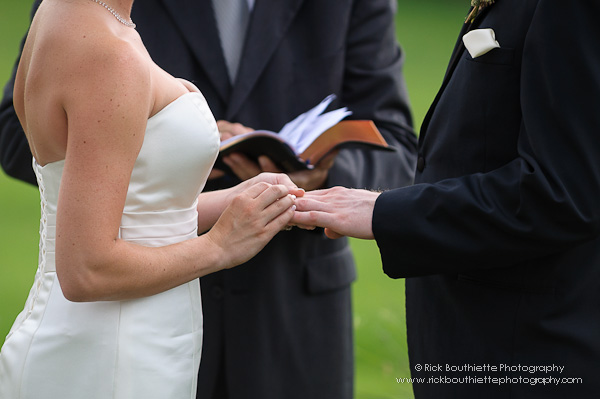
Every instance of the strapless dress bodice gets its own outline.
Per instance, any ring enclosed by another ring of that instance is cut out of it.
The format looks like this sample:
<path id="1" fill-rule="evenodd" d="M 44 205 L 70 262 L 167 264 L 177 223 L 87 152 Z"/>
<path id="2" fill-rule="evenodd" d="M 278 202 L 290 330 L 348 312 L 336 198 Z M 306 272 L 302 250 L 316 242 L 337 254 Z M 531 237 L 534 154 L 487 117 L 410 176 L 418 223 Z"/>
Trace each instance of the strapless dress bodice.
<path id="1" fill-rule="evenodd" d="M 40 251 L 38 270 L 24 309 L 17 318 L 0 353 L 0 397 L 20 399 L 133 398 L 195 398 L 202 336 L 202 316 L 199 284 L 197 280 L 153 296 L 134 300 L 85 303 L 73 303 L 64 298 L 55 272 L 54 247 L 57 205 L 64 160 L 41 166 L 34 162 L 41 198 Z M 191 91 L 176 99 L 148 120 L 145 136 L 131 175 L 119 232 L 120 238 L 145 246 L 164 246 L 197 236 L 197 198 L 204 186 L 218 153 L 219 135 L 215 120 L 202 94 Z"/>
<path id="2" fill-rule="evenodd" d="M 144 140 L 133 169 L 125 203 L 121 227 L 121 237 L 148 246 L 166 245 L 195 235 L 197 226 L 196 199 L 204 187 L 219 149 L 219 135 L 215 120 L 201 93 L 190 92 L 176 99 L 148 120 Z M 57 161 L 42 167 L 34 163 L 42 198 L 42 210 L 48 220 L 47 235 L 53 235 L 51 231 L 54 227 L 57 201 L 64 161 Z M 47 252 L 53 250 L 47 245 Z"/>

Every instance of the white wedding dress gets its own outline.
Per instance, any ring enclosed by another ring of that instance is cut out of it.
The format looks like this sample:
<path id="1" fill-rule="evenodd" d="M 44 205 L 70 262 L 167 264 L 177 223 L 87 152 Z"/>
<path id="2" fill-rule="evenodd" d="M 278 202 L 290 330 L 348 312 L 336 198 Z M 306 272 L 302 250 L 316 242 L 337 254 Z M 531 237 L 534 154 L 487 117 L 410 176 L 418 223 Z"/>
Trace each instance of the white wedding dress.
<path id="1" fill-rule="evenodd" d="M 134 300 L 105 302 L 73 303 L 64 298 L 55 272 L 54 251 L 56 208 L 64 161 L 59 161 L 42 167 L 34 163 L 40 189 L 42 208 L 39 264 L 34 283 L 25 305 L 7 337 L 0 354 L 0 399 L 166 399 L 195 398 L 202 339 L 202 314 L 199 282 L 195 280 L 154 296 Z M 132 173 L 120 229 L 120 238 L 146 246 L 163 246 L 197 236 L 197 197 L 203 188 L 218 152 L 219 136 L 215 121 L 202 94 L 190 92 L 178 98 L 148 120 L 144 141 Z"/>

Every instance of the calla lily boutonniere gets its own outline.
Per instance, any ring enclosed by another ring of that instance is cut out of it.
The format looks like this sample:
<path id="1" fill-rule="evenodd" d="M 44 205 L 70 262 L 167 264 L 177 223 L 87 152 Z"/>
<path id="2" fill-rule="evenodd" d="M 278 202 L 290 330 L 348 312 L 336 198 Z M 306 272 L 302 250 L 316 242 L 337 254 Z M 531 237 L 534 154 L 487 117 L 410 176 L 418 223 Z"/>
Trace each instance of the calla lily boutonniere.
<path id="1" fill-rule="evenodd" d="M 496 1 L 494 0 L 471 0 L 471 5 L 473 8 L 469 15 L 467 17 L 465 21 L 465 23 L 469 23 L 474 21 L 481 11 L 482 11 L 487 7 L 491 5 Z"/>

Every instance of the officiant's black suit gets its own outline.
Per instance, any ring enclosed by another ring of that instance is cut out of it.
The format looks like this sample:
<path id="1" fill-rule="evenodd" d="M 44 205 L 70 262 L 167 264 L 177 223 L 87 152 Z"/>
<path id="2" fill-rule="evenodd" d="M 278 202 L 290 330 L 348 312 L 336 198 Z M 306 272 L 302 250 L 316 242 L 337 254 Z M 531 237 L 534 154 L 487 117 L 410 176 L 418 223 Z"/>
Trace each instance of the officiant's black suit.
<path id="1" fill-rule="evenodd" d="M 390 0 L 256 0 L 248 30 L 237 81 L 233 86 L 229 80 L 210 0 L 145 0 L 135 2 L 132 17 L 145 44 L 156 63 L 175 76 L 192 80 L 204 94 L 216 118 L 237 122 L 251 127 L 276 131 L 294 117 L 312 107 L 330 93 L 337 93 L 338 99 L 334 106 L 348 106 L 356 119 L 373 119 L 390 145 L 398 149 L 394 154 L 360 149 L 342 150 L 338 156 L 326 184 L 387 189 L 411 183 L 416 159 L 416 140 L 413 133 L 402 74 L 403 55 L 396 44 Z M 353 354 L 350 284 L 357 276 L 351 252 L 346 240 L 327 240 L 320 231 L 295 230 L 281 233 L 255 258 L 245 266 L 201 278 L 205 322 L 203 351 L 199 383 L 199 397 L 208 399 L 215 385 L 226 383 L 230 398 L 291 399 L 352 398 Z M 0 147 L 4 169 L 14 176 L 34 182 L 29 151 L 12 109 L 11 86 L 9 82 L 0 113 Z M 209 188 L 228 186 L 236 181 L 230 178 L 209 184 Z"/>
<path id="2" fill-rule="evenodd" d="M 406 278 L 406 289 L 409 354 L 413 376 L 427 380 L 413 385 L 416 399 L 475 398 L 531 399 L 536 398 L 598 398 L 600 394 L 600 191 L 600 2 L 588 0 L 498 0 L 476 19 L 472 28 L 492 28 L 501 47 L 474 59 L 458 42 L 444 82 L 422 126 L 415 186 L 383 193 L 375 205 L 373 226 L 387 275 Z M 562 381 L 557 385 L 524 379 L 551 376 L 583 379 Z M 532 372 L 524 366 L 564 366 L 564 372 Z M 512 377 L 517 379 L 501 383 L 490 380 L 447 380 L 468 377 Z M 467 370 L 458 372 L 446 371 L 446 365 Z M 498 367 L 497 371 L 485 370 L 486 365 Z"/>

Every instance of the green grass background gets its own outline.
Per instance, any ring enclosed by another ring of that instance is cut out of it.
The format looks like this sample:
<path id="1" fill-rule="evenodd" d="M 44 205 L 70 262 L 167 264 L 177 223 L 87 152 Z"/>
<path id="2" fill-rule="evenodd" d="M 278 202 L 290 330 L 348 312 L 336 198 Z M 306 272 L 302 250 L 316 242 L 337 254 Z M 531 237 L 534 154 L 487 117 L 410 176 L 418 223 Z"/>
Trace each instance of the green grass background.
<path id="1" fill-rule="evenodd" d="M 412 398 L 411 385 L 397 383 L 396 378 L 409 377 L 404 307 L 404 280 L 390 280 L 382 272 L 378 251 L 375 242 L 352 240 L 360 276 L 353 289 L 356 367 L 356 399 L 397 399 Z M 457 35 L 469 5 L 468 0 L 398 0 L 397 33 L 406 55 L 405 77 L 408 85 L 416 126 L 419 127 L 439 87 Z M 0 171 L 0 337 L 4 337 L 24 303 L 36 270 L 39 220 L 39 198 L 37 189 L 10 178 Z M 20 41 L 28 26 L 31 1 L 24 0 L 0 0 L 0 86 L 8 80 L 18 51 Z"/>

